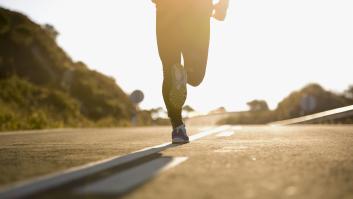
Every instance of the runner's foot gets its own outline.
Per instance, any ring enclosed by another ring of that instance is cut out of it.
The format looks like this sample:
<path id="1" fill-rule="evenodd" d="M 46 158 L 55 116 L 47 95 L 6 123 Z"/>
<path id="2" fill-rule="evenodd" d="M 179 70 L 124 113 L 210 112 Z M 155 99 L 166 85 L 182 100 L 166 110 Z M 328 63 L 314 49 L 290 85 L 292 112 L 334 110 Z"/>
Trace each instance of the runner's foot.
<path id="1" fill-rule="evenodd" d="M 179 144 L 188 143 L 189 141 L 189 137 L 187 135 L 185 126 L 184 124 L 179 126 L 174 129 L 173 128 L 172 135 L 172 143 L 175 144 Z"/>
<path id="2" fill-rule="evenodd" d="M 171 88 L 169 94 L 169 100 L 173 106 L 177 108 L 181 108 L 183 106 L 187 96 L 187 74 L 183 66 L 179 64 L 176 64 L 172 66 L 171 73 L 172 71 L 171 78 Z"/>

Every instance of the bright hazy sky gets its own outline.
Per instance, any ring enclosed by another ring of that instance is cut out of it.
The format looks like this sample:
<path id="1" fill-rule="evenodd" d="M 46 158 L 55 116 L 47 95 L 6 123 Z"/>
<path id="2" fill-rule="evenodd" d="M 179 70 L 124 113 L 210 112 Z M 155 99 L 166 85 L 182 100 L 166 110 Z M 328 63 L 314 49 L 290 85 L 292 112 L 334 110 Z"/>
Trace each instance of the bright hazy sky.
<path id="1" fill-rule="evenodd" d="M 246 102 L 255 99 L 263 99 L 267 100 L 271 108 L 275 108 L 277 103 L 292 91 L 297 90 L 310 82 L 318 82 L 327 89 L 335 91 L 342 91 L 353 83 L 353 0 L 230 0 L 229 12 L 225 22 L 218 22 L 212 19 L 212 28 L 209 61 L 206 77 L 203 83 L 198 88 L 189 88 L 187 103 L 200 111 L 207 111 L 223 105 L 229 110 L 242 110 L 247 109 Z M 58 43 L 74 60 L 82 60 L 90 67 L 115 78 L 118 84 L 128 93 L 140 88 L 145 94 L 145 101 L 140 105 L 144 108 L 164 106 L 161 94 L 162 69 L 157 50 L 155 34 L 155 6 L 148 0 L 0 0 L 0 6 L 20 11 L 29 16 L 34 21 L 42 24 L 47 23 L 54 25 L 59 32 Z"/>

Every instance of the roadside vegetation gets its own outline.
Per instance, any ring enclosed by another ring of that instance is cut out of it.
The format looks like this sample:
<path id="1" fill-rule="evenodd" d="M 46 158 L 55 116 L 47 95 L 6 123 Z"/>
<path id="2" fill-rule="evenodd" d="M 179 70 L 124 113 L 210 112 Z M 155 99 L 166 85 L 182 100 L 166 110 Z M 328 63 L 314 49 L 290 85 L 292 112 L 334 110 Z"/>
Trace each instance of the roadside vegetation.
<path id="1" fill-rule="evenodd" d="M 114 79 L 91 69 L 82 62 L 75 62 L 57 45 L 56 39 L 59 34 L 50 24 L 38 25 L 22 14 L 5 9 L 0 7 L 0 127 L 0 131 L 30 129 L 70 127 L 130 126 L 132 115 L 137 115 L 137 125 L 142 125 L 153 123 L 149 112 L 140 112 L 130 101 L 127 94 L 117 85 Z"/>
<path id="2" fill-rule="evenodd" d="M 241 112 L 238 114 L 219 121 L 219 124 L 264 124 L 276 121 L 288 119 L 303 116 L 320 112 L 353 104 L 353 85 L 342 93 L 336 93 L 326 90 L 317 84 L 310 84 L 299 90 L 292 92 L 278 104 L 275 110 L 271 110 L 269 109 L 266 101 L 262 100 L 254 100 L 246 104 L 249 106 L 249 111 Z M 338 123 L 353 123 L 353 117 L 332 121 L 329 122 Z"/>

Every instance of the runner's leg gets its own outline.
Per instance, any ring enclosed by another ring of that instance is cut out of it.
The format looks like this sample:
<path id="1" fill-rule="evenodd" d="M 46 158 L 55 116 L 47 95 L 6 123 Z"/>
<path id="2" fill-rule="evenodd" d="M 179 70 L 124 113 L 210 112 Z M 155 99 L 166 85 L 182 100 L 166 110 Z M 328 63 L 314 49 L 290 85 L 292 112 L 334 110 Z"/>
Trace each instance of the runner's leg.
<path id="1" fill-rule="evenodd" d="M 205 75 L 206 67 L 207 63 L 209 46 L 210 34 L 210 18 L 213 8 L 212 1 L 206 0 L 195 0 L 191 2 L 182 18 L 182 32 L 182 52 L 184 60 L 184 66 L 187 72 L 188 79 L 188 84 L 194 86 L 198 86 L 202 81 Z"/>
<path id="2" fill-rule="evenodd" d="M 180 35 L 180 21 L 177 14 L 179 13 L 173 9 L 173 5 L 166 3 L 167 1 L 162 2 L 164 3 L 157 3 L 157 13 L 156 24 L 157 40 L 159 55 L 162 62 L 163 68 L 163 82 L 162 91 L 164 100 L 172 126 L 175 128 L 183 124 L 181 112 L 182 112 L 182 107 L 176 107 L 172 105 L 169 99 L 169 92 L 171 88 L 172 73 L 171 68 L 174 64 L 180 64 L 181 60 Z"/>

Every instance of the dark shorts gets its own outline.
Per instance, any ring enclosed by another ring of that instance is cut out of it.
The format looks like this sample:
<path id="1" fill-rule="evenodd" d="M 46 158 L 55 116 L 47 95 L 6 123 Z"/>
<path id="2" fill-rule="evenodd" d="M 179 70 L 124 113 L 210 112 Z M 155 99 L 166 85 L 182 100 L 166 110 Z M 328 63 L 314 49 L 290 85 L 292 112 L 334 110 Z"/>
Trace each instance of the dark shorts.
<path id="1" fill-rule="evenodd" d="M 188 83 L 195 86 L 201 83 L 204 77 L 207 63 L 210 34 L 210 18 L 212 11 L 212 0 L 156 0 L 157 16 L 156 23 L 157 35 L 157 39 L 159 54 L 165 71 L 176 63 L 180 63 L 182 54 L 184 61 L 184 66 L 188 74 Z"/>

